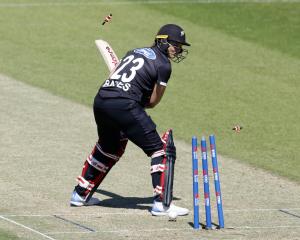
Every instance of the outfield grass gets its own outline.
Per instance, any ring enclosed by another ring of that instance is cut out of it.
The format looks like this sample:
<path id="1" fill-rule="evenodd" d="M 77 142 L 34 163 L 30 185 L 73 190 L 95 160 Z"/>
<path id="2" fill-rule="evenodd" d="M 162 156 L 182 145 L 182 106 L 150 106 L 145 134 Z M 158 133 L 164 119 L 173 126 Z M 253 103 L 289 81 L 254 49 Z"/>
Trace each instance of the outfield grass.
<path id="1" fill-rule="evenodd" d="M 170 14 L 197 24 L 198 25 L 216 29 L 232 36 L 272 49 L 300 59 L 300 45 L 296 43 L 300 38 L 300 3 L 285 3 L 275 2 L 273 3 L 223 3 L 201 4 L 188 4 L 179 6 L 177 5 L 148 5 L 152 8 L 164 13 Z"/>
<path id="2" fill-rule="evenodd" d="M 162 102 L 157 109 L 149 111 L 161 130 L 172 127 L 177 137 L 189 142 L 192 135 L 215 133 L 217 137 L 217 145 L 219 152 L 227 156 L 239 159 L 295 180 L 300 181 L 299 149 L 300 135 L 300 127 L 298 123 L 300 112 L 297 106 L 299 102 L 300 51 L 299 47 L 300 3 L 238 4 L 166 4 L 148 5 L 138 4 L 134 6 L 129 4 L 75 5 L 78 1 L 65 1 L 75 3 L 71 5 L 20 7 L 0 7 L 0 53 L 0 72 L 25 82 L 47 89 L 53 93 L 90 106 L 99 86 L 107 74 L 107 70 L 94 45 L 94 40 L 102 37 L 111 43 L 118 55 L 122 55 L 130 48 L 151 45 L 154 34 L 163 23 L 174 22 L 184 26 L 188 40 L 192 45 L 189 55 L 185 62 L 173 66 L 174 73 Z M 102 28 L 101 24 L 102 18 L 111 12 L 114 20 Z M 235 134 L 231 129 L 234 124 L 240 124 L 245 127 L 240 134 Z M 7 1 L 0 0 L 0 6 Z M 29 1 L 43 3 L 46 1 Z M 20 3 L 28 2 L 19 0 Z"/>

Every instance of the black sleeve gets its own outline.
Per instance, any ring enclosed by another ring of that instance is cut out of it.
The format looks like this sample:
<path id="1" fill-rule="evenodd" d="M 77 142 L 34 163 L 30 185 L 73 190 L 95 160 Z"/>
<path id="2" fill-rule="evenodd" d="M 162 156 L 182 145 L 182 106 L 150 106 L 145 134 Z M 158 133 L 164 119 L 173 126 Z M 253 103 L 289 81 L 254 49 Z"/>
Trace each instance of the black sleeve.
<path id="1" fill-rule="evenodd" d="M 164 64 L 159 66 L 157 72 L 158 70 L 157 79 L 157 84 L 164 85 L 162 86 L 167 86 L 167 84 L 171 74 L 171 68 L 170 64 Z"/>

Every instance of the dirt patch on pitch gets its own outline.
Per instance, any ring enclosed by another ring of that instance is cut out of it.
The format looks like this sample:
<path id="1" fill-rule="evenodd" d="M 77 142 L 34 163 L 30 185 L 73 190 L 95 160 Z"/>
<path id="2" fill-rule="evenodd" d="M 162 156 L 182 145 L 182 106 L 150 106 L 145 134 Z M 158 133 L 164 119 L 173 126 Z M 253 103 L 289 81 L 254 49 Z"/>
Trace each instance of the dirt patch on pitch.
<path id="1" fill-rule="evenodd" d="M 80 172 L 84 160 L 91 150 L 96 140 L 96 130 L 91 109 L 50 94 L 45 91 L 23 84 L 0 74 L 0 149 L 1 163 L 0 189 L 1 193 L 0 227 L 14 232 L 23 239 L 151 239 L 155 238 L 166 239 L 198 239 L 199 237 L 207 239 L 300 239 L 300 189 L 298 184 L 228 158 L 219 157 L 219 165 L 223 198 L 225 222 L 226 229 L 209 231 L 202 230 L 196 231 L 192 228 L 193 215 L 179 218 L 174 223 L 163 217 L 152 217 L 149 213 L 151 202 L 152 189 L 149 171 L 149 160 L 140 149 L 130 143 L 123 158 L 114 168 L 105 180 L 96 195 L 103 200 L 101 206 L 74 208 L 69 208 L 69 199 L 77 176 Z M 176 164 L 175 203 L 188 208 L 192 211 L 191 146 L 176 139 L 176 132 L 175 139 L 178 152 L 178 159 Z M 201 200 L 201 222 L 204 223 L 202 184 L 200 184 Z M 214 196 L 212 193 L 213 221 L 217 223 Z M 211 178 L 211 190 L 213 194 L 213 183 Z"/>

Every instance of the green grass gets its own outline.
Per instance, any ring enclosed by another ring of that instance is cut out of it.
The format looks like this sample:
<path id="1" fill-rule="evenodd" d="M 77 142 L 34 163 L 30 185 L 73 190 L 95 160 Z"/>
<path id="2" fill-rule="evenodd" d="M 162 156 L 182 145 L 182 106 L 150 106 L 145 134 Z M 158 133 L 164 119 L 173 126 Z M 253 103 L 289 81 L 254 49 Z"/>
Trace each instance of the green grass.
<path id="1" fill-rule="evenodd" d="M 68 6 L 39 6 L 23 8 L 0 8 L 0 72 L 30 84 L 44 88 L 55 94 L 60 95 L 77 102 L 91 106 L 94 96 L 107 74 L 107 70 L 94 45 L 94 40 L 98 38 L 106 38 L 121 57 L 129 48 L 151 45 L 154 34 L 163 23 L 174 22 L 182 25 L 186 32 L 188 41 L 192 43 L 189 56 L 183 63 L 173 65 L 173 75 L 163 100 L 156 109 L 149 111 L 161 131 L 171 126 L 175 133 L 175 137 L 190 142 L 192 135 L 216 134 L 218 151 L 224 155 L 244 161 L 300 182 L 299 146 L 300 138 L 300 111 L 297 106 L 299 102 L 300 51 L 299 47 L 300 3 L 277 3 L 257 4 L 210 4 L 134 5 L 121 5 L 111 4 L 90 6 L 86 5 Z M 113 12 L 113 21 L 102 28 L 101 21 L 109 12 Z M 240 124 L 245 127 L 239 135 L 230 130 L 234 124 Z M 6 1 L 0 0 L 0 4 Z"/>
<path id="2" fill-rule="evenodd" d="M 0 240 L 18 240 L 19 238 L 15 235 L 6 231 L 0 229 Z"/>
<path id="3" fill-rule="evenodd" d="M 178 5 L 171 6 L 167 5 L 158 6 L 154 4 L 148 6 L 165 14 L 170 14 L 205 27 L 213 28 L 238 38 L 258 44 L 271 49 L 276 50 L 294 57 L 300 58 L 300 44 L 296 44 L 300 37 L 300 3 L 282 3 L 279 2 L 275 3 L 224 3 L 202 4 L 191 4 L 181 5 L 179 9 Z"/>

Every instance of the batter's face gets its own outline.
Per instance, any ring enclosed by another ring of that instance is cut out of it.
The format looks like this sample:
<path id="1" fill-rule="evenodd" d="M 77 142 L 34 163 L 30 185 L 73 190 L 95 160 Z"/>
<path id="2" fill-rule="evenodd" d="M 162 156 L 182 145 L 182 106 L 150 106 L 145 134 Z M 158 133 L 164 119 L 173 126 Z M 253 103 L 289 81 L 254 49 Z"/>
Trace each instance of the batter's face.
<path id="1" fill-rule="evenodd" d="M 176 55 L 182 52 L 182 44 L 176 43 L 169 43 L 168 52 L 169 58 L 172 59 L 175 57 L 176 57 Z"/>

